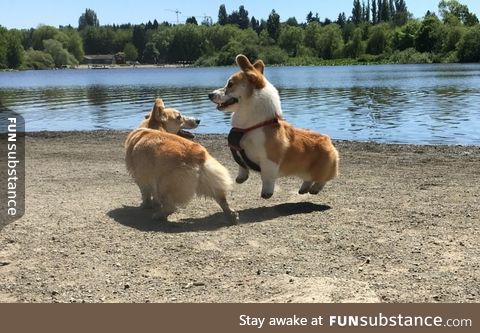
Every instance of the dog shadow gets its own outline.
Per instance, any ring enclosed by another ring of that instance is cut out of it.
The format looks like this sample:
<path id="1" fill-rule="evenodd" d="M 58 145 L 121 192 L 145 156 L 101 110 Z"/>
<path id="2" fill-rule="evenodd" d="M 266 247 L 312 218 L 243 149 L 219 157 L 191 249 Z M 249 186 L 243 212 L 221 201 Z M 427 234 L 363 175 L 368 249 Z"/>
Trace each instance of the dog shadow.
<path id="1" fill-rule="evenodd" d="M 168 233 L 178 233 L 204 231 L 212 231 L 231 226 L 226 220 L 222 211 L 202 218 L 188 218 L 173 222 L 154 221 L 151 217 L 153 211 L 131 206 L 125 206 L 111 210 L 106 214 L 120 224 L 145 232 L 152 231 Z M 294 215 L 307 214 L 315 212 L 323 212 L 332 208 L 328 205 L 316 204 L 308 202 L 299 202 L 297 203 L 284 203 L 268 207 L 262 207 L 250 208 L 238 211 L 240 220 L 239 224 L 255 223 L 267 221 L 276 219 L 280 217 L 286 217 Z"/>

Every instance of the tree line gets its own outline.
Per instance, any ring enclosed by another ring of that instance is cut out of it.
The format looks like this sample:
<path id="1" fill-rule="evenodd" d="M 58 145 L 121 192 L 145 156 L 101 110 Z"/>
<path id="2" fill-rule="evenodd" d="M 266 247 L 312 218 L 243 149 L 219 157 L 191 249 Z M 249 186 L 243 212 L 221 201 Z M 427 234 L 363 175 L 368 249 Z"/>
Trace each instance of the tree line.
<path id="1" fill-rule="evenodd" d="M 199 24 L 195 17 L 189 17 L 184 24 L 159 23 L 156 19 L 143 24 L 101 25 L 95 11 L 88 9 L 79 17 L 77 29 L 71 26 L 62 27 L 42 26 L 23 30 L 0 28 L 0 69 L 30 69 L 57 68 L 75 66 L 83 62 L 84 54 L 114 54 L 117 63 L 136 62 L 150 64 L 188 62 L 201 66 L 231 65 L 236 55 L 242 53 L 253 59 L 260 58 L 270 64 L 309 65 L 316 64 L 371 63 L 426 63 L 449 62 L 480 62 L 480 25 L 477 16 L 457 0 L 440 0 L 438 7 L 439 16 L 429 10 L 421 19 L 414 19 L 404 0 L 354 0 L 350 16 L 340 12 L 335 22 L 327 18 L 321 20 L 320 15 L 311 11 L 307 13 L 305 22 L 299 23 L 294 16 L 283 20 L 274 9 L 266 20 L 252 17 L 243 5 L 229 13 L 225 5 L 219 6 L 217 22 L 213 23 L 207 16 Z"/>

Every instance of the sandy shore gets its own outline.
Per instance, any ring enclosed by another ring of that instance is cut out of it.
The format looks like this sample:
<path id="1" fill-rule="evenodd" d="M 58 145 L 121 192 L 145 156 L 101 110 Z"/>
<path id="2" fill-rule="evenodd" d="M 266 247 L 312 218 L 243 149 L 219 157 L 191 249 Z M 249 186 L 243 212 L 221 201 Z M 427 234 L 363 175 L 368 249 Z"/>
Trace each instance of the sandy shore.
<path id="1" fill-rule="evenodd" d="M 297 194 L 300 183 L 298 179 L 281 179 L 272 200 L 260 199 L 260 179 L 256 174 L 245 184 L 235 186 L 230 202 L 239 211 L 241 223 L 237 226 L 227 226 L 216 203 L 198 198 L 174 215 L 169 223 L 151 222 L 149 213 L 138 208 L 140 202 L 138 190 L 126 172 L 123 159 L 124 132 L 78 132 L 74 133 L 40 133 L 27 136 L 27 213 L 22 219 L 5 227 L 0 233 L 0 302 L 480 302 L 480 204 L 480 147 L 391 145 L 348 142 L 336 142 L 341 158 L 341 177 L 329 184 L 319 196 L 301 196 Z M 227 150 L 225 136 L 209 135 L 197 137 L 233 174 L 236 168 Z"/>

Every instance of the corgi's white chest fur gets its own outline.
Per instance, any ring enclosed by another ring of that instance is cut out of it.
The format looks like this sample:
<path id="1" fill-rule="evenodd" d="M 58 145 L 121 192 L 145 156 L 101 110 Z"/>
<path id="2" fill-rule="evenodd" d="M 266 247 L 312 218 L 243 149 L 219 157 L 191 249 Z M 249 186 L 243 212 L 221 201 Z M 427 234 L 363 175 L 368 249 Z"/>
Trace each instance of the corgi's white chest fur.
<path id="1" fill-rule="evenodd" d="M 232 115 L 232 127 L 241 128 L 245 129 L 266 121 L 270 120 L 276 117 L 282 117 L 282 112 L 280 98 L 277 89 L 266 80 L 266 85 L 263 89 L 257 90 L 247 99 L 240 101 L 239 110 Z M 262 128 L 258 128 L 245 134 L 240 143 L 241 147 L 246 151 L 247 155 L 253 162 L 257 163 L 261 160 L 266 158 L 267 154 L 265 147 L 265 143 L 267 139 Z"/>

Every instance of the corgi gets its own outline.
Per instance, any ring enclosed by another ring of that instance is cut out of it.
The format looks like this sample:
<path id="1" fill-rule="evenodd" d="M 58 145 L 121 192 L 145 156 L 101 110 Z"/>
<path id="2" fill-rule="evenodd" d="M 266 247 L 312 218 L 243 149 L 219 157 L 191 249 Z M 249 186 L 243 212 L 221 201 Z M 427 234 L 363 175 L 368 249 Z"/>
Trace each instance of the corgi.
<path id="1" fill-rule="evenodd" d="M 301 129 L 297 129 L 282 119 L 282 113 L 280 97 L 276 88 L 268 81 L 264 75 L 265 64 L 259 59 L 253 65 L 245 55 L 238 55 L 235 60 L 240 70 L 229 78 L 225 86 L 212 92 L 208 96 L 210 100 L 216 104 L 218 110 L 232 113 L 232 129 L 229 134 L 228 141 L 233 156 L 240 168 L 235 182 L 244 183 L 249 178 L 249 170 L 260 171 L 262 182 L 261 197 L 265 199 L 271 198 L 274 192 L 276 178 L 286 176 L 299 176 L 303 181 L 298 194 L 318 194 L 324 187 L 327 182 L 333 179 L 338 175 L 339 155 L 331 140 L 328 136 Z"/>
<path id="2" fill-rule="evenodd" d="M 161 219 L 166 220 L 178 207 L 186 204 L 196 195 L 213 198 L 220 206 L 231 223 L 238 223 L 238 213 L 231 209 L 227 201 L 227 196 L 230 192 L 233 183 L 227 169 L 214 159 L 202 145 L 177 135 L 181 130 L 196 128 L 200 122 L 196 119 L 184 117 L 176 109 L 166 109 L 162 100 L 157 98 L 149 116 L 141 122 L 140 127 L 132 131 L 128 136 L 125 143 L 127 169 L 140 189 L 143 208 L 154 208 L 153 219 Z"/>

